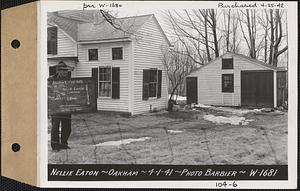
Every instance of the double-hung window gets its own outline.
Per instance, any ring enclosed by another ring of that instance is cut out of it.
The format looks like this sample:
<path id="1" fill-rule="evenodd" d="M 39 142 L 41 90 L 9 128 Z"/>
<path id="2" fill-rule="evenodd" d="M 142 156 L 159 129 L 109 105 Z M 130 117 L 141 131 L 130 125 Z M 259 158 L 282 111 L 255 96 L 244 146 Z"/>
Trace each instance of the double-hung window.
<path id="1" fill-rule="evenodd" d="M 120 97 L 120 68 L 118 67 L 104 67 L 100 66 L 102 67 L 94 68 L 92 70 L 92 77 L 97 81 L 96 86 L 97 91 L 96 93 L 96 97 L 106 97 L 115 99 L 119 99 Z"/>
<path id="2" fill-rule="evenodd" d="M 161 88 L 162 76 L 162 72 L 161 70 L 153 69 L 146 69 L 148 70 L 143 70 L 143 100 L 147 100 L 149 98 L 153 98 L 155 97 L 160 98 L 161 96 Z"/>
<path id="3" fill-rule="evenodd" d="M 157 70 L 149 70 L 149 97 L 157 97 L 157 86 L 158 80 L 157 75 L 158 77 L 157 72 L 158 74 Z"/>
<path id="4" fill-rule="evenodd" d="M 111 97 L 111 78 L 111 67 L 99 67 L 99 97 Z"/>

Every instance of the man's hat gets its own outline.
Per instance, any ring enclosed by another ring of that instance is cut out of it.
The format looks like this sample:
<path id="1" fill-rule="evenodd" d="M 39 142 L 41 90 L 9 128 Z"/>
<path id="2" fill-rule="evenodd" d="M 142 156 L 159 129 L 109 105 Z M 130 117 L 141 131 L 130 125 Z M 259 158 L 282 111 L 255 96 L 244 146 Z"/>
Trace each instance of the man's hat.
<path id="1" fill-rule="evenodd" d="M 60 61 L 56 66 L 58 70 L 71 70 L 72 68 L 64 63 L 63 61 Z"/>

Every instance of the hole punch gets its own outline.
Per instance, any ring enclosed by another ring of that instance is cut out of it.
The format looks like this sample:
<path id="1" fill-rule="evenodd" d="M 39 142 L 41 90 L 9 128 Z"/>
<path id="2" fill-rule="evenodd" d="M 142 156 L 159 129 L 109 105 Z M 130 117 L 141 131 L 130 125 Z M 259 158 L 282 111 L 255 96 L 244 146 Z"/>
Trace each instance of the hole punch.
<path id="1" fill-rule="evenodd" d="M 17 152 L 20 150 L 21 146 L 17 143 L 13 143 L 12 146 L 12 151 Z"/>
<path id="2" fill-rule="evenodd" d="M 20 46 L 20 41 L 16 39 L 11 42 L 11 46 L 15 49 L 19 48 Z"/>

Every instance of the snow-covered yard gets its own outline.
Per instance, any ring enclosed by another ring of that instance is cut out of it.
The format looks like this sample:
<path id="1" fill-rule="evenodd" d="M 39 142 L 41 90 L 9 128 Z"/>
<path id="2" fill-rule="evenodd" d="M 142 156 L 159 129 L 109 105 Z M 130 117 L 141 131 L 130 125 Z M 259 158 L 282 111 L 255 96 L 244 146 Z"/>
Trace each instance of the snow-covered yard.
<path id="1" fill-rule="evenodd" d="M 247 119 L 244 117 L 233 116 L 229 117 L 219 116 L 209 115 L 205 115 L 204 118 L 204 120 L 210 121 L 219 125 L 223 124 L 240 125 L 247 125 L 250 123 L 248 122 L 255 121 L 252 119 Z"/>
<path id="2" fill-rule="evenodd" d="M 49 163 L 71 163 L 136 164 L 205 164 L 287 164 L 287 112 L 281 112 L 277 111 L 268 113 L 256 110 L 207 106 L 199 107 L 199 105 L 193 108 L 170 113 L 166 112 L 160 112 L 131 117 L 123 117 L 117 114 L 105 113 L 81 114 L 72 115 L 72 133 L 68 143 L 71 149 L 54 152 L 49 148 Z M 85 119 L 87 125 L 81 120 Z M 51 124 L 49 122 L 49 134 Z"/>

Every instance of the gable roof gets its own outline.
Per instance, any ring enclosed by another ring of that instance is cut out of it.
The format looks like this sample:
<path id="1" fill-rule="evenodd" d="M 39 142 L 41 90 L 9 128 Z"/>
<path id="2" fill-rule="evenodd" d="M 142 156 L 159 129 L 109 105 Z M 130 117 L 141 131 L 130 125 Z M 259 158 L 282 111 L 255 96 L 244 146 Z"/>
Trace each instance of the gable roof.
<path id="1" fill-rule="evenodd" d="M 153 15 L 154 20 L 156 23 L 159 29 L 163 35 L 169 46 L 172 47 L 173 46 L 169 40 L 167 36 L 159 23 L 155 16 Z"/>
<path id="2" fill-rule="evenodd" d="M 226 52 L 226 53 L 218 57 L 204 65 L 198 68 L 198 69 L 191 73 L 191 74 L 202 69 L 203 67 L 207 67 L 206 66 L 211 64 L 227 55 L 232 55 L 248 61 L 249 62 L 265 67 L 265 68 L 277 71 L 281 71 L 286 70 L 286 69 L 282 67 L 278 67 L 268 64 L 265 63 L 259 60 L 252 58 L 249 57 L 241 54 L 229 52 Z"/>
<path id="3" fill-rule="evenodd" d="M 66 33 L 75 41 L 77 41 L 77 38 L 78 24 L 84 21 L 75 20 L 67 18 L 60 16 L 58 12 L 48 12 L 47 15 L 47 23 L 51 25 L 54 25 L 58 27 L 64 31 Z"/>
<path id="4" fill-rule="evenodd" d="M 136 34 L 141 27 L 151 18 L 153 18 L 161 32 L 170 46 L 171 44 L 161 27 L 154 15 L 152 14 L 136 16 L 120 18 L 115 18 L 114 22 L 123 29 L 119 30 L 115 28 L 105 20 L 100 12 L 96 10 L 62 10 L 60 11 L 52 12 L 48 12 L 48 24 L 57 26 L 67 34 L 75 41 L 80 42 L 98 41 L 109 40 L 115 40 L 129 38 L 132 34 Z"/>
<path id="5" fill-rule="evenodd" d="M 116 18 L 114 22 L 115 22 L 118 27 L 119 25 L 122 30 L 120 30 L 115 28 L 109 23 L 105 21 L 98 24 L 90 23 L 85 23 L 79 24 L 78 33 L 78 41 L 95 41 L 104 40 L 115 39 L 128 38 L 133 34 L 135 34 L 142 25 L 149 19 L 154 15 L 152 14 L 150 15 L 145 15 L 130 17 L 120 18 Z"/>
<path id="6" fill-rule="evenodd" d="M 103 20 L 102 14 L 98 11 L 92 10 L 61 10 L 57 12 L 59 16 L 69 19 L 75 20 L 83 22 L 95 22 L 95 20 L 100 19 L 98 20 Z"/>
<path id="7" fill-rule="evenodd" d="M 235 55 L 241 58 L 248 60 L 249 62 L 253 62 L 258 64 L 264 67 L 266 67 L 273 70 L 279 70 L 279 68 L 275 66 L 271 65 L 259 60 L 246 56 L 241 54 L 228 52 L 229 53 L 233 55 Z"/>

